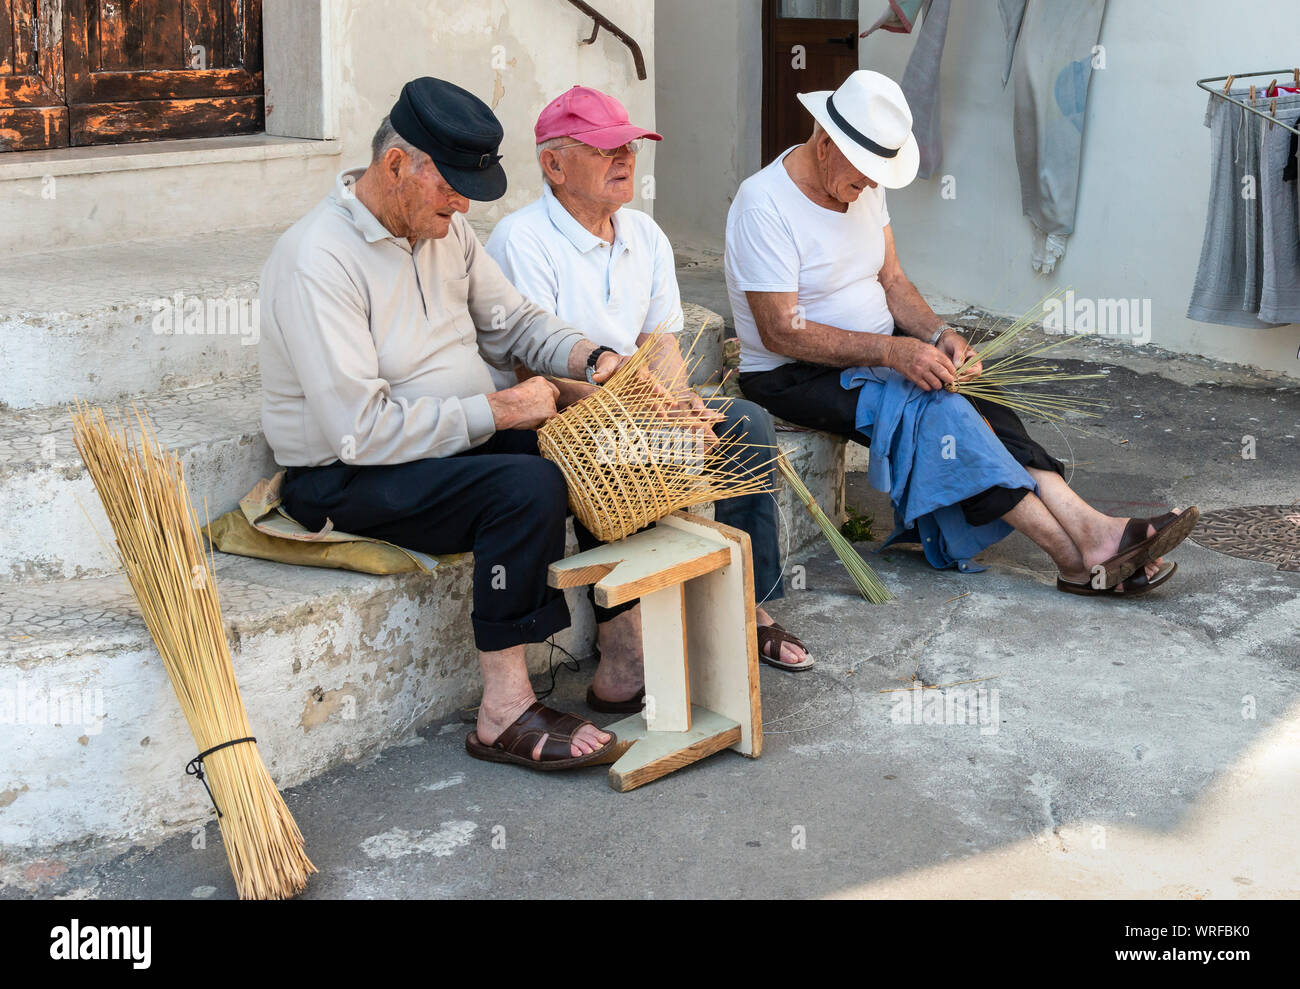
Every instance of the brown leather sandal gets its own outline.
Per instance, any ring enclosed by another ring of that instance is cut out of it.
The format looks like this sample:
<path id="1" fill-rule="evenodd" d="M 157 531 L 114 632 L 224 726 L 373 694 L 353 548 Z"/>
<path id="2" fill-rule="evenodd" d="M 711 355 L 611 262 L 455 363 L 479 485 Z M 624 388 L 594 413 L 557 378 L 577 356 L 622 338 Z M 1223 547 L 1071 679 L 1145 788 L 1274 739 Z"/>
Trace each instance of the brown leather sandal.
<path id="1" fill-rule="evenodd" d="M 571 742 L 578 730 L 590 721 L 546 707 L 541 701 L 536 701 L 489 746 L 479 740 L 475 730 L 466 735 L 465 746 L 469 756 L 486 761 L 516 764 L 540 771 L 557 771 L 613 762 L 622 753 L 616 735 L 611 732 L 609 741 L 592 753 L 577 757 L 571 756 Z M 548 736 L 537 759 L 532 759 L 532 752 L 543 735 Z"/>
<path id="2" fill-rule="evenodd" d="M 774 621 L 769 625 L 757 625 L 758 654 L 761 661 L 767 664 L 786 671 L 797 672 L 812 668 L 815 664 L 807 647 L 799 638 L 786 630 L 778 623 Z M 784 663 L 779 659 L 781 643 L 789 642 L 805 652 L 805 660 L 797 664 Z M 772 655 L 767 654 L 770 645 Z"/>
<path id="3" fill-rule="evenodd" d="M 1177 567 L 1177 563 L 1167 562 L 1153 578 L 1148 579 L 1144 571 L 1140 570 L 1123 579 L 1122 585 L 1111 588 L 1094 588 L 1090 582 L 1074 582 L 1058 576 L 1057 581 L 1057 589 L 1063 592 L 1083 596 L 1104 596 L 1127 597 L 1139 596 L 1157 588 L 1171 578 Z"/>
<path id="4" fill-rule="evenodd" d="M 1169 512 L 1155 518 L 1133 518 L 1127 523 L 1116 554 L 1100 565 L 1105 571 L 1104 589 L 1109 590 L 1142 568 L 1148 561 L 1160 558 L 1187 538 L 1199 520 L 1199 512 L 1196 506 L 1192 506 L 1180 513 Z M 1146 536 L 1147 526 L 1153 526 L 1155 531 L 1150 537 Z"/>

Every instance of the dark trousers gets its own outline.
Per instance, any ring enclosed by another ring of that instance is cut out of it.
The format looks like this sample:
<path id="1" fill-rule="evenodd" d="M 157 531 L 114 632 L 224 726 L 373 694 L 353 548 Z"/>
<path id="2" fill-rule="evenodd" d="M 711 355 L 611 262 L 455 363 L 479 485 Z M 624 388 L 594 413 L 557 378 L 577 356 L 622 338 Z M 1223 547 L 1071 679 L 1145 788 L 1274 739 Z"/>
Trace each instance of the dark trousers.
<path id="1" fill-rule="evenodd" d="M 456 455 L 387 466 L 358 466 L 339 463 L 313 468 L 287 467 L 282 493 L 285 510 L 302 525 L 319 530 L 329 518 L 337 530 L 380 539 L 432 555 L 468 552 L 474 553 L 473 624 L 477 649 L 491 651 L 542 640 L 570 625 L 563 593 L 547 586 L 547 565 L 564 556 L 568 492 L 560 469 L 539 455 L 535 431 L 511 430 L 496 433 L 485 443 Z M 718 502 L 714 508 L 717 520 L 749 532 L 753 548 L 756 592 L 761 600 L 782 597 L 776 501 L 764 493 Z M 769 415 L 749 402 L 735 401 L 718 433 L 735 435 L 742 442 L 770 447 L 776 442 Z M 767 449 L 742 449 L 737 454 L 738 466 L 755 469 L 773 455 Z M 593 603 L 596 620 L 601 623 L 637 605 L 633 600 L 607 609 Z M 582 551 L 600 545 L 600 540 L 574 519 L 575 535 Z"/>
<path id="2" fill-rule="evenodd" d="M 313 468 L 287 468 L 282 494 L 285 510 L 305 527 L 319 529 L 328 517 L 338 530 L 381 539 L 428 554 L 474 553 L 472 622 L 477 649 L 490 652 L 541 640 L 569 626 L 570 617 L 562 592 L 547 586 L 547 566 L 565 555 L 567 491 L 560 469 L 538 455 L 535 432 L 509 429 L 495 434 L 479 446 L 456 455 L 387 466 L 358 466 L 339 463 Z"/>
<path id="3" fill-rule="evenodd" d="M 856 429 L 859 389 L 845 389 L 840 384 L 841 369 L 800 362 L 793 362 L 768 371 L 739 374 L 739 384 L 745 395 L 777 416 L 795 424 L 832 433 L 869 447 L 869 437 Z M 989 424 L 1013 458 L 1023 466 L 1064 474 L 1064 466 L 1028 435 L 1019 417 L 1010 408 L 971 397 L 971 402 Z M 1003 517 L 1029 493 L 1026 489 L 995 487 L 963 500 L 961 506 L 965 518 L 972 525 L 983 525 Z"/>

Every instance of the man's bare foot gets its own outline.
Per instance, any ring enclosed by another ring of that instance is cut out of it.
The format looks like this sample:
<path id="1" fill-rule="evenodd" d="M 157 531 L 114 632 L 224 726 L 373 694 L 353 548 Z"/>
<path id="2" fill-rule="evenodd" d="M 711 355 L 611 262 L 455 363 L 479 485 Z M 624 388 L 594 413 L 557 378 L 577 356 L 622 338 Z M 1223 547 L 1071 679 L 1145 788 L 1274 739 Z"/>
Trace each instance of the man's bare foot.
<path id="1" fill-rule="evenodd" d="M 793 643 L 783 641 L 780 645 L 779 662 L 790 665 L 798 665 L 804 662 L 807 657 L 806 652 Z M 756 621 L 758 625 L 770 625 L 775 621 L 770 614 L 760 606 L 756 605 L 755 610 Z M 778 658 L 770 656 L 768 658 Z"/>
<path id="2" fill-rule="evenodd" d="M 535 702 L 536 698 L 530 690 L 527 696 L 508 702 L 496 702 L 490 707 L 486 699 L 479 706 L 476 728 L 476 733 L 480 742 L 489 746 Z M 576 758 L 596 751 L 608 742 L 611 736 L 590 724 L 585 724 L 575 733 L 570 746 L 572 756 Z M 544 743 L 550 738 L 548 734 L 541 737 L 530 755 L 533 760 L 539 760 Z"/>
<path id="3" fill-rule="evenodd" d="M 640 605 L 599 624 L 597 629 L 601 660 L 592 681 L 592 690 L 599 699 L 610 702 L 626 701 L 635 696 L 644 686 L 644 661 Z"/>

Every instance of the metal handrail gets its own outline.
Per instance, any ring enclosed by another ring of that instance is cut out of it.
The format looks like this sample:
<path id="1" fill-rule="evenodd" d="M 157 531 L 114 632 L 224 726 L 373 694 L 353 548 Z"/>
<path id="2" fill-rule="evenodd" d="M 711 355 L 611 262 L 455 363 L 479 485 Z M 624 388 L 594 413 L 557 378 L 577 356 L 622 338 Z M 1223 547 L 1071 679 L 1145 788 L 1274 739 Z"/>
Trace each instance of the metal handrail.
<path id="1" fill-rule="evenodd" d="M 1232 82 L 1239 79 L 1269 76 L 1276 78 L 1286 73 L 1300 74 L 1296 69 L 1280 69 L 1231 75 L 1197 80 L 1197 85 L 1211 94 L 1243 108 L 1262 117 L 1296 135 L 1300 135 L 1300 130 L 1283 122 L 1264 109 L 1234 98 L 1228 94 Z M 1206 84 L 1226 81 L 1229 85 L 1221 90 Z M 1263 97 L 1267 99 L 1276 99 L 1276 97 Z"/>
<path id="2" fill-rule="evenodd" d="M 638 79 L 643 81 L 648 78 L 643 54 L 639 45 L 633 38 L 615 24 L 607 17 L 582 0 L 569 0 L 569 2 L 587 16 L 593 19 L 593 30 L 590 37 L 580 42 L 581 45 L 593 45 L 602 26 L 626 45 L 631 50 Z"/>

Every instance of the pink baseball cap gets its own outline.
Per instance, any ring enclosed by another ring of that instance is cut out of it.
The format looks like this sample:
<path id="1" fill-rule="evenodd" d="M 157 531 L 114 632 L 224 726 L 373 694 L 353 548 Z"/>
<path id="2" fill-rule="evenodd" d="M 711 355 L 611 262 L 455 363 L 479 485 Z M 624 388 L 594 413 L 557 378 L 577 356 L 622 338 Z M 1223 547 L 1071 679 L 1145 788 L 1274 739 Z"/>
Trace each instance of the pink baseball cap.
<path id="1" fill-rule="evenodd" d="M 535 126 L 536 144 L 560 137 L 571 137 L 594 147 L 607 150 L 617 148 L 633 140 L 644 138 L 662 141 L 662 136 L 652 131 L 631 124 L 625 107 L 615 98 L 590 87 L 576 85 L 549 103 L 542 111 Z"/>

